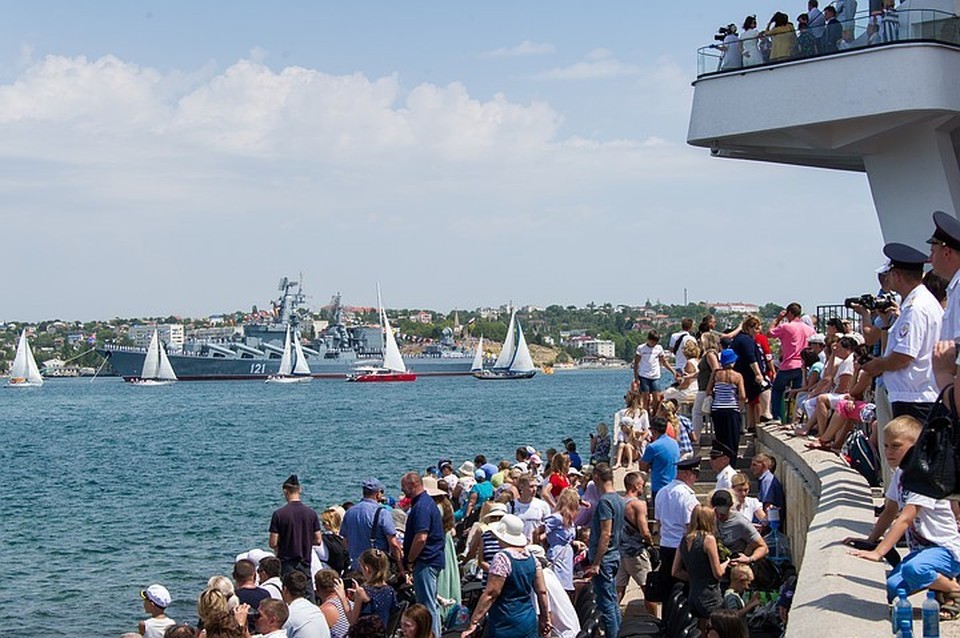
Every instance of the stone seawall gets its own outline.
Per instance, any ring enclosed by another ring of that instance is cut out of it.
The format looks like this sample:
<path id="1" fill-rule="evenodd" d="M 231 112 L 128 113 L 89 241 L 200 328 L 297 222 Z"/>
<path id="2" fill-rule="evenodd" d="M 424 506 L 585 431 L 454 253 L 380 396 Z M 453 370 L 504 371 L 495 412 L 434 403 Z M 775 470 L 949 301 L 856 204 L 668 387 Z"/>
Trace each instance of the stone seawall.
<path id="1" fill-rule="evenodd" d="M 788 625 L 787 638 L 808 638 L 812 636 L 884 636 L 890 634 L 889 614 L 885 594 L 885 564 L 873 563 L 848 555 L 842 540 L 848 536 L 867 536 L 875 521 L 871 489 L 861 475 L 849 467 L 837 456 L 827 452 L 806 450 L 805 439 L 788 437 L 777 427 L 757 427 L 757 449 L 775 457 L 778 465 L 776 474 L 783 484 L 787 500 L 787 518 L 784 530 L 790 538 L 793 559 L 799 570 L 798 584 Z"/>

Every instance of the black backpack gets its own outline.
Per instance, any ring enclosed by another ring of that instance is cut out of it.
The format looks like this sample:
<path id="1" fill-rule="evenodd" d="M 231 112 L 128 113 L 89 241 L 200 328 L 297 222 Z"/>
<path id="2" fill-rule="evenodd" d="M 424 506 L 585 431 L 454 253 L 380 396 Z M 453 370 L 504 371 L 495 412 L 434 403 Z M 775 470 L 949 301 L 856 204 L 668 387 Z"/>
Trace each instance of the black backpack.
<path id="1" fill-rule="evenodd" d="M 328 557 L 326 561 L 330 568 L 342 575 L 350 567 L 350 557 L 345 545 L 344 540 L 341 536 L 330 532 L 324 532 L 322 535 L 324 544 L 327 549 Z"/>

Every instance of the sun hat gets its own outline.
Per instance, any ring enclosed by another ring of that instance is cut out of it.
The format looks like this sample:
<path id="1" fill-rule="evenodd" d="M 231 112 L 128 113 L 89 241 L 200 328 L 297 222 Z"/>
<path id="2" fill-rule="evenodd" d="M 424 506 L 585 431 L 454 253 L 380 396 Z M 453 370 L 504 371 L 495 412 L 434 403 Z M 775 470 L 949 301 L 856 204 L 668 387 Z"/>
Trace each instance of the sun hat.
<path id="1" fill-rule="evenodd" d="M 439 488 L 438 480 L 434 477 L 422 477 L 422 485 L 429 496 L 447 496 L 447 492 Z"/>
<path id="2" fill-rule="evenodd" d="M 159 584 L 153 584 L 140 592 L 141 599 L 142 598 L 150 601 L 159 607 L 164 608 L 168 607 L 172 601 L 169 591 L 163 586 Z"/>
<path id="3" fill-rule="evenodd" d="M 572 466 L 571 466 L 568 471 L 567 473 L 568 477 L 570 475 L 579 476 L 583 476 L 582 472 L 576 468 Z"/>
<path id="4" fill-rule="evenodd" d="M 542 460 L 538 454 L 534 454 L 530 456 L 529 461 L 531 464 L 538 465 L 542 465 Z"/>
<path id="5" fill-rule="evenodd" d="M 256 566 L 265 558 L 269 556 L 274 556 L 274 554 L 270 552 L 257 548 L 256 548 L 237 555 L 235 562 L 242 560 L 248 560 Z"/>
<path id="6" fill-rule="evenodd" d="M 824 345 L 826 339 L 824 334 L 820 333 L 815 333 L 808 338 L 808 344 L 815 344 Z"/>
<path id="7" fill-rule="evenodd" d="M 500 521 L 492 526 L 491 530 L 494 536 L 509 546 L 518 547 L 526 547 L 529 541 L 523 533 L 523 521 L 518 517 L 512 514 L 507 514 L 502 517 Z"/>
<path id="8" fill-rule="evenodd" d="M 732 349 L 728 348 L 722 351 L 720 357 L 720 362 L 721 366 L 725 367 L 734 364 L 737 360 L 738 356 Z"/>
<path id="9" fill-rule="evenodd" d="M 467 477 L 473 477 L 476 469 L 474 463 L 470 461 L 466 461 L 460 465 L 458 469 L 458 473 L 462 476 Z"/>
<path id="10" fill-rule="evenodd" d="M 507 514 L 507 508 L 504 504 L 500 503 L 492 503 L 488 511 L 484 517 L 483 522 L 489 522 L 494 517 L 501 517 Z"/>

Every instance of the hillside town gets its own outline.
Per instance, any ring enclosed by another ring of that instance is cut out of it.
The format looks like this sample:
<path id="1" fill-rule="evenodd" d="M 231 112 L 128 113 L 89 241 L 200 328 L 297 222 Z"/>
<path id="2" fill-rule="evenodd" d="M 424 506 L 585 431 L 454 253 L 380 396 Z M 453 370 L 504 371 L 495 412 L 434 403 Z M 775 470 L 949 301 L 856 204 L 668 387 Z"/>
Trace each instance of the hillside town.
<path id="1" fill-rule="evenodd" d="M 525 327 L 533 359 L 538 366 L 591 368 L 626 366 L 650 329 L 665 334 L 678 330 L 682 319 L 688 316 L 698 322 L 707 314 L 715 315 L 719 326 L 736 326 L 745 316 L 755 314 L 766 320 L 776 316 L 782 307 L 773 303 L 705 302 L 678 305 L 647 301 L 643 305 L 609 304 L 526 306 L 515 308 Z M 87 376 L 111 372 L 95 349 L 107 345 L 146 348 L 155 329 L 169 352 L 180 352 L 188 342 L 225 343 L 243 339 L 245 326 L 277 322 L 278 308 L 259 309 L 256 305 L 249 310 L 194 318 L 173 316 L 129 318 L 82 322 L 54 319 L 31 323 L 5 320 L 0 331 L 0 371 L 6 371 L 14 357 L 18 337 L 25 328 L 44 376 Z M 404 354 L 418 354 L 451 340 L 464 350 L 475 350 L 478 337 L 484 336 L 484 350 L 494 356 L 506 334 L 511 307 L 507 305 L 443 312 L 426 309 L 387 309 L 387 313 Z M 332 328 L 334 301 L 314 311 L 300 309 L 298 321 L 302 339 L 319 339 Z M 358 306 L 342 306 L 340 318 L 347 325 L 377 326 L 377 308 Z"/>

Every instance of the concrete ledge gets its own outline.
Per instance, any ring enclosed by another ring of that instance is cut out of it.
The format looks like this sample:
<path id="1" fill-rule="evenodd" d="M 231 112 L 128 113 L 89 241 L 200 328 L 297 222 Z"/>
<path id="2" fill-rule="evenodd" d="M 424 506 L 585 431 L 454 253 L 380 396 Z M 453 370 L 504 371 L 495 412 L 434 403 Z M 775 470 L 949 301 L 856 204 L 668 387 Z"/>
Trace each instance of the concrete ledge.
<path id="1" fill-rule="evenodd" d="M 798 584 L 786 633 L 786 638 L 806 638 L 812 636 L 884 636 L 890 633 L 885 587 L 885 564 L 867 562 L 848 555 L 842 540 L 848 536 L 867 536 L 875 521 L 870 488 L 860 474 L 850 468 L 837 456 L 829 452 L 806 450 L 805 439 L 788 437 L 777 427 L 757 427 L 757 448 L 778 459 L 776 474 L 783 484 L 787 499 L 787 525 L 785 530 L 791 539 L 794 561 L 799 570 Z"/>

